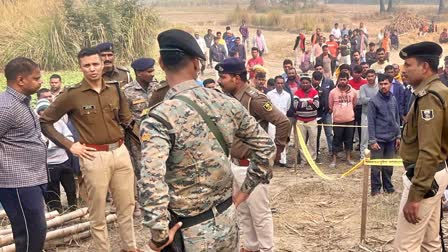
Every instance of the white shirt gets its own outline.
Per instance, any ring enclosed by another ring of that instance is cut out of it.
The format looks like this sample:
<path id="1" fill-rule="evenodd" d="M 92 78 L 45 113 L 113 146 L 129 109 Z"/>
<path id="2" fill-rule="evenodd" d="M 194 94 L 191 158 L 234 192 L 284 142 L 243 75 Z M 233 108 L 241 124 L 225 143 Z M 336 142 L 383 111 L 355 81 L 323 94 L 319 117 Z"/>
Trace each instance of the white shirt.
<path id="1" fill-rule="evenodd" d="M 201 37 L 198 38 L 200 39 L 196 39 L 197 42 L 199 46 L 204 54 L 206 53 L 206 44 L 205 40 Z"/>
<path id="2" fill-rule="evenodd" d="M 278 93 L 277 89 L 273 89 L 267 93 L 267 96 L 275 107 L 279 109 L 285 116 L 290 107 L 291 103 L 291 97 L 289 93 L 283 90 L 281 93 Z"/>
<path id="3" fill-rule="evenodd" d="M 341 30 L 338 28 L 333 28 L 331 32 L 332 36 L 333 34 L 336 39 L 340 39 L 341 35 Z"/>

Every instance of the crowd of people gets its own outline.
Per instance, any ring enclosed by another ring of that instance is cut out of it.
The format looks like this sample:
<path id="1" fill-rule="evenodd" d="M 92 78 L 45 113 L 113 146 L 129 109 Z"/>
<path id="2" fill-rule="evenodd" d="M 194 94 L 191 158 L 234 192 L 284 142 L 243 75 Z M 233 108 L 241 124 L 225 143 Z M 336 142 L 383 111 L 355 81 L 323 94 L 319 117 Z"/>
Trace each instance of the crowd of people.
<path id="1" fill-rule="evenodd" d="M 72 211 L 78 207 L 78 194 L 88 206 L 92 239 L 92 251 L 111 251 L 105 215 L 108 200 L 116 212 L 122 251 L 142 251 L 137 247 L 133 219 L 143 214 L 142 223 L 150 229 L 149 246 L 156 251 L 177 246 L 187 251 L 236 251 L 239 247 L 244 252 L 274 250 L 274 230 L 267 185 L 272 177 L 272 164 L 284 167 L 303 166 L 311 162 L 322 164 L 324 149 L 328 150 L 330 167 L 335 168 L 341 159 L 351 166 L 357 163 L 352 155 L 354 148 L 362 161 L 366 149 L 370 149 L 373 160 L 393 158 L 400 147 L 406 169 L 416 171 L 408 180 L 413 185 L 403 197 L 395 246 L 400 252 L 415 247 L 436 246 L 435 225 L 429 230 L 417 227 L 437 220 L 436 200 L 440 200 L 440 191 L 432 191 L 432 177 L 439 176 L 438 186 L 445 188 L 448 183 L 441 161 L 447 159 L 447 133 L 445 110 L 437 99 L 447 98 L 448 72 L 446 59 L 445 70 L 438 75 L 438 59 L 442 53 L 441 47 L 431 41 L 408 46 L 400 51 L 400 57 L 406 61 L 404 66 L 389 62 L 390 50 L 399 47 L 392 34 L 385 33 L 372 43 L 364 23 L 352 31 L 345 24 L 341 30 L 336 22 L 327 42 L 319 28 L 311 37 L 311 50 L 307 49 L 306 36 L 300 32 L 295 44 L 296 60 L 283 59 L 283 72 L 269 78 L 263 62 L 268 49 L 263 32 L 258 29 L 251 42 L 247 25 L 244 21 L 239 29 L 242 37 L 236 37 L 228 26 L 224 34 L 209 29 L 205 37 L 175 29 L 162 32 L 158 37 L 160 52 L 159 66 L 164 71 L 166 80 L 158 82 L 154 77 L 156 60 L 149 58 L 139 58 L 132 62 L 135 80 L 127 69 L 115 65 L 115 51 L 112 43 L 105 42 L 94 48 L 83 48 L 78 55 L 79 66 L 84 78 L 79 84 L 62 88 L 62 76 L 55 74 L 50 77 L 50 89 L 41 88 L 41 74 L 38 64 L 27 58 L 17 57 L 4 66 L 8 87 L 0 96 L 0 201 L 4 207 L 11 223 L 17 251 L 42 251 L 46 231 L 45 210 Z M 392 166 L 371 167 L 371 195 L 396 192 L 392 183 Z M 302 148 L 295 149 L 297 137 L 291 129 L 296 126 L 304 138 L 311 157 L 307 159 Z M 216 77 L 198 81 L 208 66 L 216 70 Z M 418 214 L 418 206 L 423 201 L 433 213 L 423 217 Z M 68 206 L 62 207 L 60 185 L 66 191 Z M 30 96 L 36 92 L 38 100 L 33 112 L 30 107 Z M 423 132 L 425 127 L 436 127 L 432 135 Z M 408 242 L 414 236 L 422 236 L 420 240 Z M 240 245 L 238 227 L 243 233 Z M 436 94 L 430 99 L 427 93 Z M 325 136 L 321 142 L 322 128 Z"/>

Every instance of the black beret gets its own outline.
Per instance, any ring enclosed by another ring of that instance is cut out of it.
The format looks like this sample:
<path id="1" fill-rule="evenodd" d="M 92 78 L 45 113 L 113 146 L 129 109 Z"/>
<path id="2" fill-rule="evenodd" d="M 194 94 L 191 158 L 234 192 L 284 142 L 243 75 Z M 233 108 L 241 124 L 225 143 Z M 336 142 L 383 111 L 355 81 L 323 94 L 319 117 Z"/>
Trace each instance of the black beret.
<path id="1" fill-rule="evenodd" d="M 245 62 L 238 58 L 227 58 L 222 62 L 216 65 L 215 68 L 219 73 L 224 73 L 239 74 L 247 71 L 245 66 Z"/>
<path id="2" fill-rule="evenodd" d="M 113 44 L 110 42 L 103 42 L 105 43 L 98 44 L 96 47 L 99 52 L 104 52 L 109 51 L 113 52 L 114 51 Z"/>
<path id="3" fill-rule="evenodd" d="M 440 55 L 441 57 L 443 51 L 442 47 L 438 44 L 433 42 L 425 41 L 424 42 L 416 43 L 417 44 L 412 44 L 402 49 L 399 54 L 400 58 L 404 59 L 412 57 L 434 58 L 440 58 Z"/>
<path id="4" fill-rule="evenodd" d="M 159 44 L 160 52 L 177 52 L 184 53 L 191 56 L 200 58 L 201 59 L 206 60 L 205 56 L 198 44 L 196 40 L 191 34 L 179 29 L 170 29 L 159 34 L 157 39 Z"/>
<path id="5" fill-rule="evenodd" d="M 155 63 L 155 60 L 151 58 L 139 58 L 131 63 L 131 67 L 136 71 L 143 71 L 150 68 L 153 68 Z"/>

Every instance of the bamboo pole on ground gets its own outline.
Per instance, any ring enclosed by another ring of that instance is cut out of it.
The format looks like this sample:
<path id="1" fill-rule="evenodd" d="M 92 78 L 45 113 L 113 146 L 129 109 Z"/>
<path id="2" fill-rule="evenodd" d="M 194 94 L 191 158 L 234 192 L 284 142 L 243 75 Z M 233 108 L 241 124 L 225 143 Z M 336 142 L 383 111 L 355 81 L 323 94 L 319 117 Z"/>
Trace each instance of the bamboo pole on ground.
<path id="1" fill-rule="evenodd" d="M 57 211 L 53 211 L 45 214 L 45 217 L 47 221 L 53 219 L 58 216 L 59 216 L 59 212 Z M 11 225 L 8 225 L 4 227 L 4 228 L 0 230 L 0 236 L 3 236 L 12 233 Z"/>
<path id="2" fill-rule="evenodd" d="M 65 241 L 69 241 L 75 239 L 81 239 L 90 236 L 90 232 L 88 230 L 90 227 L 90 222 L 82 223 L 67 227 L 57 230 L 51 231 L 46 234 L 46 242 L 49 241 L 62 238 Z M 13 244 L 7 245 L 9 246 L 0 247 L 0 252 L 15 252 L 15 245 Z M 110 223 L 116 221 L 118 215 L 114 214 L 106 216 L 106 223 Z"/>
<path id="3" fill-rule="evenodd" d="M 64 237 L 59 241 L 61 245 L 62 244 L 68 243 L 74 240 L 82 240 L 87 238 L 91 236 L 90 230 L 79 233 L 77 233 L 70 236 Z M 11 244 L 9 245 L 4 247 L 0 247 L 0 252 L 16 252 L 15 248 L 15 244 Z"/>
<path id="4" fill-rule="evenodd" d="M 53 227 L 60 226 L 66 222 L 66 221 L 81 217 L 87 214 L 87 208 L 83 208 L 66 214 L 65 215 L 57 216 L 54 218 L 47 221 L 47 228 L 51 228 Z M 0 236 L 0 246 L 3 246 L 8 245 L 14 242 L 13 233 L 12 235 L 12 231 L 10 228 L 11 232 L 4 235 L 5 236 Z M 4 234 L 6 231 L 5 229 Z"/>
<path id="5" fill-rule="evenodd" d="M 365 243 L 366 234 L 367 216 L 367 206 L 368 192 L 369 178 L 369 174 L 370 170 L 368 165 L 363 164 L 363 182 L 362 199 L 361 220 L 361 228 L 360 243 L 363 244 Z M 370 158 L 370 151 L 366 149 L 365 154 L 365 158 Z"/>

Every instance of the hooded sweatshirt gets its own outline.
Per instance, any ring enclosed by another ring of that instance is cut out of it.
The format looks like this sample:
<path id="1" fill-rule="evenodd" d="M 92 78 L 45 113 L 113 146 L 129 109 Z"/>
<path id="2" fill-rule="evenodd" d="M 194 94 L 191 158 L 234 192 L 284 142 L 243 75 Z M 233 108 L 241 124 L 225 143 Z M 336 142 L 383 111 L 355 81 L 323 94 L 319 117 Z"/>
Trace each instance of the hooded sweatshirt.
<path id="1" fill-rule="evenodd" d="M 333 123 L 345 123 L 350 122 L 355 120 L 354 108 L 357 103 L 357 91 L 348 85 L 347 86 L 346 90 L 342 91 L 341 89 L 337 87 L 330 91 L 329 98 L 329 107 L 332 112 L 333 118 Z"/>

